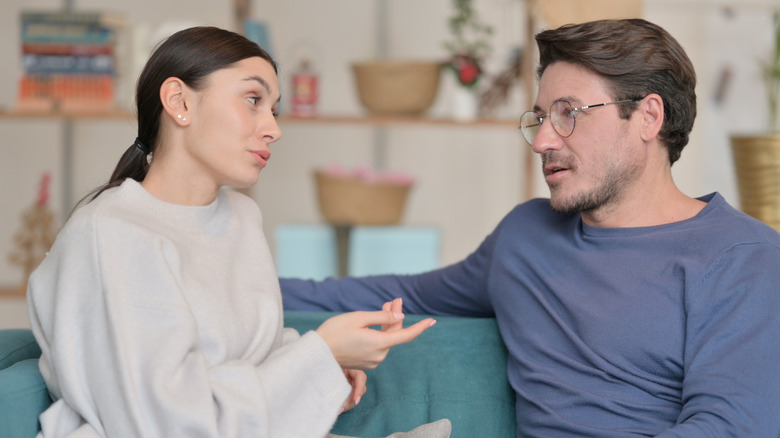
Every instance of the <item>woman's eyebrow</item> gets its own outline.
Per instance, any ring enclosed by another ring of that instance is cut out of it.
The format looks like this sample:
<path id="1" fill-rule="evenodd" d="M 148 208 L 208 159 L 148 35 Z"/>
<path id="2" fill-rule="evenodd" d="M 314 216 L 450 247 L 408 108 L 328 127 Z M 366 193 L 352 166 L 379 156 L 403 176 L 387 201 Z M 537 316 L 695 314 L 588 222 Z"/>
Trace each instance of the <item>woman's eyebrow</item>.
<path id="1" fill-rule="evenodd" d="M 243 80 L 246 81 L 255 81 L 259 83 L 266 91 L 269 94 L 271 94 L 271 90 L 269 85 L 267 81 L 265 81 L 262 77 L 254 75 L 248 77 Z"/>

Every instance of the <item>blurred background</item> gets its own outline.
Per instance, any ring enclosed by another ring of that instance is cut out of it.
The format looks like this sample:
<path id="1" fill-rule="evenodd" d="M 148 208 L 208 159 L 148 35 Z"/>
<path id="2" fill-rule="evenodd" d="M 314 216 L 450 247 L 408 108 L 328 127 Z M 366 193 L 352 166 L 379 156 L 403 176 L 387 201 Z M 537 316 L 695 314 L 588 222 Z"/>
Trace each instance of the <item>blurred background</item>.
<path id="1" fill-rule="evenodd" d="M 245 19 L 251 20 L 253 34 L 279 62 L 283 98 L 280 121 L 284 137 L 272 146 L 273 158 L 250 193 L 264 213 L 264 229 L 276 254 L 278 230 L 290 225 L 330 229 L 319 207 L 313 170 L 337 166 L 344 169 L 367 168 L 404 174 L 414 180 L 396 227 L 435 230 L 436 267 L 459 261 L 473 251 L 511 207 L 531 197 L 548 196 L 538 165 L 516 127 L 518 118 L 532 103 L 533 78 L 517 73 L 518 54 L 536 53 L 529 35 L 576 11 L 560 1 L 560 10 L 539 11 L 532 0 L 472 0 L 473 16 L 493 31 L 481 37 L 487 44 L 479 59 L 482 75 L 471 90 L 478 95 L 492 91 L 492 104 L 475 115 L 463 116 L 456 112 L 461 86 L 453 70 L 443 67 L 431 106 L 419 115 L 375 115 L 362 106 L 352 67 L 356 63 L 387 60 L 420 61 L 446 64 L 452 59 L 455 36 L 449 20 L 457 13 L 456 0 L 191 0 L 186 2 L 163 0 L 70 0 L 4 0 L 0 5 L 0 53 L 4 54 L 0 75 L 0 294 L 0 328 L 27 326 L 23 292 L 24 269 L 10 257 L 21 246 L 15 236 L 31 224 L 24 216 L 41 198 L 42 183 L 47 186 L 46 201 L 55 229 L 60 226 L 77 200 L 108 178 L 119 157 L 137 135 L 133 114 L 133 89 L 136 77 L 156 42 L 176 30 L 193 25 L 212 25 L 244 32 Z M 773 12 L 780 7 L 778 0 L 643 0 L 639 15 L 666 28 L 683 45 L 698 71 L 698 116 L 689 145 L 673 168 L 678 185 L 691 197 L 718 191 L 735 206 L 739 205 L 730 141 L 732 135 L 766 131 L 769 121 L 761 61 L 770 59 L 774 50 Z M 18 114 L 19 84 L 26 71 L 22 61 L 21 16 L 24 11 L 56 11 L 66 8 L 76 11 L 106 12 L 122 21 L 116 32 L 114 110 L 102 115 Z M 292 81 L 306 59 L 317 82 L 316 117 L 294 117 Z"/>

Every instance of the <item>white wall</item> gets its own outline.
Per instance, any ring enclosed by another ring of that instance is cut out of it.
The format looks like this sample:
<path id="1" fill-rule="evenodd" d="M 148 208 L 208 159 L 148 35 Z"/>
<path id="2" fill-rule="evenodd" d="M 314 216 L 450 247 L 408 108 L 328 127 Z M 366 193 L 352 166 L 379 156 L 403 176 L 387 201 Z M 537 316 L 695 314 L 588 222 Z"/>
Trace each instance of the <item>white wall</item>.
<path id="1" fill-rule="evenodd" d="M 765 125 L 763 92 L 755 60 L 768 54 L 771 46 L 769 5 L 779 6 L 778 0 L 645 0 L 645 17 L 667 28 L 681 42 L 694 62 L 699 76 L 699 116 L 689 145 L 673 172 L 684 192 L 696 196 L 717 190 L 737 204 L 727 136 L 733 131 L 758 130 Z M 444 238 L 443 263 L 454 262 L 469 254 L 512 206 L 522 200 L 525 145 L 516 129 L 413 126 L 390 127 L 383 131 L 387 142 L 385 166 L 411 173 L 420 181 L 412 193 L 403 223 L 409 225 L 436 225 L 442 227 Z M 302 54 L 311 55 L 321 76 L 321 112 L 329 114 L 362 114 L 350 73 L 351 62 L 376 58 L 377 0 L 253 0 L 252 16 L 270 24 L 273 52 L 280 64 L 283 87 Z M 319 125 L 288 123 L 283 126 L 284 138 L 273 146 L 273 158 L 252 193 L 263 209 L 269 238 L 279 223 L 320 223 L 311 173 L 313 167 L 337 163 L 347 166 L 373 163 L 377 129 L 359 125 Z M 61 200 L 63 122 L 46 119 L 0 119 L 0 231 L 0 287 L 12 287 L 21 281 L 19 269 L 7 262 L 14 232 L 20 227 L 22 211 L 34 201 L 41 172 L 53 172 L 52 202 L 60 219 L 65 215 Z M 448 37 L 446 21 L 450 14 L 450 0 L 389 0 L 385 17 L 388 30 L 387 55 L 399 59 L 443 59 L 442 42 Z M 129 120 L 80 121 L 74 125 L 74 196 L 78 198 L 108 177 L 120 154 L 135 137 L 135 123 Z M 232 1 L 198 0 L 187 1 L 153 0 L 117 1 L 79 0 L 72 2 L 77 9 L 107 9 L 123 14 L 128 29 L 154 29 L 164 22 L 195 23 L 232 27 Z M 20 75 L 18 14 L 22 9 L 57 8 L 61 0 L 4 0 L 0 6 L 0 50 L 6 61 L 0 72 L 0 109 L 12 109 Z M 476 0 L 480 15 L 496 27 L 495 50 L 487 68 L 497 70 L 511 47 L 524 42 L 525 4 L 522 0 Z M 430 115 L 447 116 L 453 79 L 446 74 Z M 727 64 L 734 72 L 724 101 L 716 104 L 712 98 L 721 70 Z M 124 57 L 123 103 L 129 102 L 136 68 Z M 501 116 L 515 118 L 525 109 L 523 92 L 515 92 Z M 544 196 L 547 190 L 536 174 L 534 194 Z M 122 48 L 129 54 L 128 36 Z"/>

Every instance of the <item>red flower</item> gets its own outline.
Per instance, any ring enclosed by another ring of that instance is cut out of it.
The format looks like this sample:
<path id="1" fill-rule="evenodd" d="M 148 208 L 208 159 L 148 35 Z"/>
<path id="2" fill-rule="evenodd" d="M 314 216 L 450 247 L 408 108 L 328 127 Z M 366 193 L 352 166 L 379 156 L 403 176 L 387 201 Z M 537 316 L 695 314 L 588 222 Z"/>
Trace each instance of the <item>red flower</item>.
<path id="1" fill-rule="evenodd" d="M 473 86 L 479 78 L 482 72 L 477 59 L 470 55 L 466 54 L 460 54 L 455 56 L 450 65 L 456 73 L 460 83 L 465 86 Z"/>

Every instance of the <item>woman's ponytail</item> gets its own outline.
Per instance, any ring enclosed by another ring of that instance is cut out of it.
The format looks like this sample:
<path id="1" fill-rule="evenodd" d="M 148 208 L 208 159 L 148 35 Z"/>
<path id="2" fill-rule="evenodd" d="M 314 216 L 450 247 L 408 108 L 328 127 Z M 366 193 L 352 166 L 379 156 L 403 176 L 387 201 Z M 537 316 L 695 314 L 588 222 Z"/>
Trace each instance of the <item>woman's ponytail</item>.
<path id="1" fill-rule="evenodd" d="M 141 182 L 143 181 L 148 171 L 151 151 L 148 146 L 137 137 L 133 144 L 124 152 L 119 161 L 108 182 L 92 190 L 85 196 L 74 206 L 74 210 L 80 205 L 85 202 L 90 202 L 96 198 L 106 190 L 119 185 L 128 178 Z"/>

